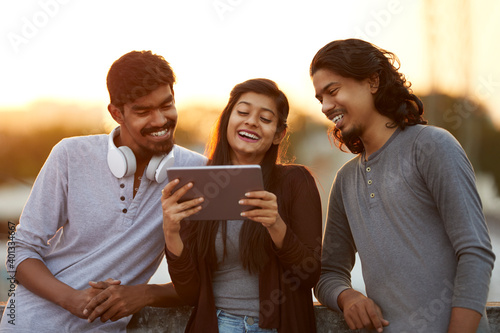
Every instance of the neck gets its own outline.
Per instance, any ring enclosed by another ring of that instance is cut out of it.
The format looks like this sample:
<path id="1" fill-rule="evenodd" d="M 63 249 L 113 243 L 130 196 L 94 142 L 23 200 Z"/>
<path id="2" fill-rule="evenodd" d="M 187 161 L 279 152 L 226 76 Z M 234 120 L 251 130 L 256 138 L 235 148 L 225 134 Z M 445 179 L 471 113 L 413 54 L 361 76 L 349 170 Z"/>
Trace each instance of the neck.
<path id="1" fill-rule="evenodd" d="M 365 159 L 368 159 L 369 156 L 374 153 L 382 147 L 389 139 L 395 131 L 396 131 L 397 127 L 387 127 L 387 123 L 388 124 L 392 123 L 390 119 L 385 117 L 381 117 L 366 130 L 361 137 L 365 150 Z"/>
<path id="2" fill-rule="evenodd" d="M 153 155 L 152 153 L 147 153 L 135 144 L 131 138 L 127 134 L 127 132 L 120 130 L 120 134 L 114 138 L 115 145 L 118 147 L 121 146 L 126 146 L 130 148 L 134 154 L 136 159 L 137 167 L 138 172 L 141 168 L 142 165 L 142 171 L 147 163 L 148 163 Z"/>
<path id="3" fill-rule="evenodd" d="M 253 156 L 245 157 L 247 156 L 237 155 L 233 153 L 235 152 L 231 153 L 231 163 L 234 165 L 244 165 L 261 164 L 259 163 L 263 160 L 262 159 L 258 159 Z"/>

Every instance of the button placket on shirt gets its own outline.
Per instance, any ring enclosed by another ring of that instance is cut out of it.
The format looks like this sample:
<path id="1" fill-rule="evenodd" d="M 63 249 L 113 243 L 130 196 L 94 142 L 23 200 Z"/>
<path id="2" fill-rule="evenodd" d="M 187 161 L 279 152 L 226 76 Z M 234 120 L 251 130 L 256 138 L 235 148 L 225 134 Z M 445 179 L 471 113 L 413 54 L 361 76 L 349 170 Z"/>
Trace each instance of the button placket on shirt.
<path id="1" fill-rule="evenodd" d="M 372 170 L 370 166 L 367 166 L 365 169 L 365 170 L 367 174 L 368 181 L 367 182 L 370 190 L 372 189 L 371 186 L 373 183 L 372 179 L 370 179 L 371 177 L 371 172 Z M 371 191 L 369 195 L 371 199 L 374 199 L 375 197 L 375 193 Z"/>
<path id="2" fill-rule="evenodd" d="M 125 207 L 123 208 L 122 209 L 122 213 L 126 214 L 128 211 L 127 207 L 126 209 L 126 186 L 124 183 L 120 183 L 119 188 L 120 186 L 120 196 L 119 198 L 122 203 L 125 204 Z"/>

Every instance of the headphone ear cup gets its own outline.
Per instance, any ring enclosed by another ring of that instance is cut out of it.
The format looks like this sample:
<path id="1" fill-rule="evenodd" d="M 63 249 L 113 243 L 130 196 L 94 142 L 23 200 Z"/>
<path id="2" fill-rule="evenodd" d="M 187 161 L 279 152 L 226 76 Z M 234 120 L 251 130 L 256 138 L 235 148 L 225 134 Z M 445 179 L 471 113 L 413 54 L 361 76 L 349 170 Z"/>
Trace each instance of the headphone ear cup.
<path id="1" fill-rule="evenodd" d="M 125 146 L 118 147 L 118 149 L 122 152 L 125 157 L 126 163 L 126 172 L 124 176 L 125 177 L 127 177 L 135 174 L 137 166 L 136 164 L 136 160 L 135 156 L 133 152 L 129 147 Z"/>
<path id="2" fill-rule="evenodd" d="M 120 178 L 126 177 L 134 174 L 136 170 L 136 161 L 135 156 L 130 148 L 125 146 L 119 147 L 113 147 L 109 149 L 107 157 L 108 165 L 111 171 L 115 177 Z"/>
<path id="3" fill-rule="evenodd" d="M 146 178 L 154 182 L 155 178 L 156 171 L 160 163 L 164 156 L 162 155 L 158 155 L 160 156 L 153 156 L 149 162 L 147 167 L 146 170 Z"/>
<path id="4" fill-rule="evenodd" d="M 146 176 L 149 180 L 154 181 L 161 183 L 165 181 L 167 177 L 167 173 L 166 170 L 174 164 L 174 157 L 173 148 L 167 155 L 163 155 L 153 156 L 148 164 L 146 171 Z"/>

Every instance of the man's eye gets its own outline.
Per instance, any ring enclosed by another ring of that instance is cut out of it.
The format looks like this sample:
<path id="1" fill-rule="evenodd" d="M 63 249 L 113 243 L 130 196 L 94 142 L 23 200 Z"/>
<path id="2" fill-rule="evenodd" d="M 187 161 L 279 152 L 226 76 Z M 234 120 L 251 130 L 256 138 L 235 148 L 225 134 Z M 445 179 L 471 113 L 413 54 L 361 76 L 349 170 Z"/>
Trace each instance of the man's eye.
<path id="1" fill-rule="evenodd" d="M 173 107 L 174 103 L 173 101 L 171 102 L 170 102 L 161 106 L 159 109 L 161 110 L 159 111 L 167 111 L 171 109 Z"/>

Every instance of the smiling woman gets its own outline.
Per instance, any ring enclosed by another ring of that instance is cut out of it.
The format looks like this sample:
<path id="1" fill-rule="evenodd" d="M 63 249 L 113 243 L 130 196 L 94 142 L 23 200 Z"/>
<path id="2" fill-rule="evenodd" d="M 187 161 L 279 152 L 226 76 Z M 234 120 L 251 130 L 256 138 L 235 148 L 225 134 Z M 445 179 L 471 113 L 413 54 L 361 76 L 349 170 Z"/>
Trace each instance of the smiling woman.
<path id="1" fill-rule="evenodd" d="M 227 131 L 227 137 L 229 144 L 232 148 L 231 153 L 231 158 L 234 164 L 259 164 L 267 151 L 273 144 L 278 145 L 285 135 L 286 131 L 277 132 L 276 129 L 278 121 L 278 116 L 276 108 L 276 103 L 270 97 L 252 92 L 247 92 L 240 97 L 233 109 L 230 116 Z"/>
<path id="2" fill-rule="evenodd" d="M 240 83 L 232 89 L 228 103 L 220 115 L 213 134 L 213 139 L 207 148 L 210 165 L 261 164 L 265 190 L 248 192 L 244 198 L 233 198 L 238 204 L 257 207 L 241 214 L 241 219 L 217 221 L 184 221 L 181 229 L 181 221 L 202 209 L 198 198 L 179 204 L 179 200 L 189 188 L 187 184 L 173 194 L 169 194 L 177 184 L 175 179 L 166 186 L 162 198 L 165 238 L 169 271 L 177 292 L 187 303 L 195 306 L 186 332 L 216 331 L 223 332 L 316 332 L 311 289 L 319 278 L 320 264 L 322 215 L 320 198 L 314 179 L 305 167 L 298 165 L 285 165 L 280 163 L 280 146 L 286 132 L 289 107 L 287 98 L 273 81 L 265 79 L 254 79 Z M 276 302 L 276 293 L 280 295 L 281 302 Z"/>

